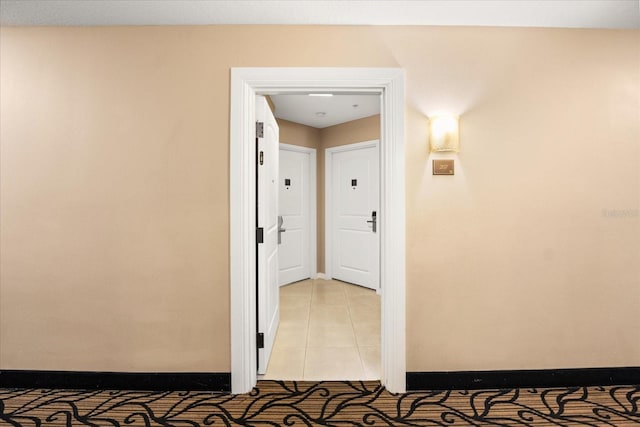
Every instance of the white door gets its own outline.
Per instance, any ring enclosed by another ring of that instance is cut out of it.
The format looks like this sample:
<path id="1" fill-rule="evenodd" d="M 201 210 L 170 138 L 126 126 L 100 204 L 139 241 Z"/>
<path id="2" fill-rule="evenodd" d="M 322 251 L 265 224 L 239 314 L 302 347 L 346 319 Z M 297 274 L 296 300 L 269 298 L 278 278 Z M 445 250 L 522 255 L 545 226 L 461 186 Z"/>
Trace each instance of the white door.
<path id="1" fill-rule="evenodd" d="M 379 160 L 378 141 L 371 141 L 327 150 L 327 188 L 330 184 L 330 194 L 327 198 L 328 215 L 330 224 L 328 239 L 330 240 L 328 259 L 331 263 L 329 270 L 332 278 L 374 289 L 379 289 L 379 235 Z"/>
<path id="2" fill-rule="evenodd" d="M 279 212 L 282 222 L 282 227 L 286 232 L 281 233 L 281 244 L 279 248 L 279 284 L 283 285 L 309 278 L 313 275 L 311 261 L 316 252 L 312 250 L 312 237 L 311 216 L 312 194 L 316 196 L 311 187 L 312 154 L 315 150 L 301 148 L 280 144 L 279 183 Z"/>
<path id="3" fill-rule="evenodd" d="M 258 373 L 262 374 L 266 371 L 279 321 L 278 257 L 278 180 L 279 146 L 279 128 L 264 96 L 256 96 L 256 111 L 257 129 L 262 125 L 262 137 L 257 130 L 258 155 L 257 174 L 257 218 L 258 236 L 262 235 L 263 243 L 258 243 L 257 297 L 258 301 L 257 332 L 263 334 L 264 348 L 258 349 Z"/>

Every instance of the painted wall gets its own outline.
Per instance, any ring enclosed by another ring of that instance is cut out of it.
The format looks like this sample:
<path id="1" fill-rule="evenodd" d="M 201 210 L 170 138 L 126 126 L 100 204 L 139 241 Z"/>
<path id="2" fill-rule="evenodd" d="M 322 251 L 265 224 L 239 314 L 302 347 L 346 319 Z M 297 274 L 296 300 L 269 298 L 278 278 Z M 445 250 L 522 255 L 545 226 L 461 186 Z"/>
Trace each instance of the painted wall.
<path id="1" fill-rule="evenodd" d="M 501 28 L 204 26 L 200 27 L 1 28 L 0 43 L 0 369 L 55 369 L 129 371 L 229 371 L 229 68 L 244 66 L 299 66 L 400 67 L 406 70 L 407 281 L 407 366 L 410 371 L 581 367 L 640 365 L 640 342 L 634 328 L 640 321 L 640 215 L 639 31 L 617 31 Z M 454 177 L 431 176 L 426 115 L 445 109 L 461 115 L 461 148 Z"/>
<path id="2" fill-rule="evenodd" d="M 279 127 L 280 135 L 280 142 L 287 144 L 301 146 L 318 150 L 321 144 L 321 131 L 323 130 L 281 119 L 276 119 Z"/>

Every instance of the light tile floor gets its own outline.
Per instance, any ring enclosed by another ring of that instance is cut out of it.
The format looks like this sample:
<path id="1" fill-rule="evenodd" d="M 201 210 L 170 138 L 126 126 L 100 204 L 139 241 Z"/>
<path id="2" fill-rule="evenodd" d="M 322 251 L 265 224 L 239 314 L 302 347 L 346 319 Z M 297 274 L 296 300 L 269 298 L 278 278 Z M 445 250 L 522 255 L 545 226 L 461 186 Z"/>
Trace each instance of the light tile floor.
<path id="1" fill-rule="evenodd" d="M 380 296 L 373 290 L 333 280 L 307 280 L 280 287 L 280 323 L 270 361 L 263 379 L 294 380 L 371 380 L 380 378 Z"/>

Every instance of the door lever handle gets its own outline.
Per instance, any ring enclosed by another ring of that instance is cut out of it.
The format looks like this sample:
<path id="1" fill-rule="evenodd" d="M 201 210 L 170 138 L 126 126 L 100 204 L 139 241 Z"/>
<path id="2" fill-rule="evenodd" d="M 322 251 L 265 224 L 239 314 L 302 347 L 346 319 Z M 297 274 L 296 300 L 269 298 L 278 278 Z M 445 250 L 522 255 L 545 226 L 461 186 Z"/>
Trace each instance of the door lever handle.
<path id="1" fill-rule="evenodd" d="M 375 234 L 377 231 L 377 215 L 376 211 L 372 211 L 371 220 L 368 220 L 365 222 L 373 224 L 372 225 L 372 230 Z"/>
<path id="2" fill-rule="evenodd" d="M 282 228 L 283 222 L 283 218 L 282 216 L 278 216 L 278 228 L 277 232 L 278 232 L 277 236 L 278 244 L 282 244 L 281 233 L 286 232 L 286 229 Z"/>

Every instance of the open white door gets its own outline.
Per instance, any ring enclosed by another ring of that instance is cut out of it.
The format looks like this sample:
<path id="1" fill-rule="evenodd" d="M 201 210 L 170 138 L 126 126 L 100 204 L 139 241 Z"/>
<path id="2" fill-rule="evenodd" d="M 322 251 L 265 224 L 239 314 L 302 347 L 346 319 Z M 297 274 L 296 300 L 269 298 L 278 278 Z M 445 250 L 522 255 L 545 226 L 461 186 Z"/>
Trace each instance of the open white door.
<path id="1" fill-rule="evenodd" d="M 328 149 L 326 154 L 327 174 L 327 187 L 331 193 L 327 197 L 327 215 L 330 223 L 328 227 L 330 244 L 328 248 L 331 252 L 327 259 L 331 264 L 328 272 L 332 278 L 378 290 L 379 286 L 380 269 L 379 172 L 379 161 L 378 140 Z"/>
<path id="2" fill-rule="evenodd" d="M 279 153 L 279 128 L 264 96 L 257 95 L 256 99 L 257 143 L 258 147 L 257 178 L 257 222 L 258 232 L 257 255 L 258 259 L 257 280 L 257 299 L 258 303 L 257 326 L 257 332 L 262 338 L 263 348 L 258 348 L 258 373 L 263 375 L 266 371 L 278 326 L 279 320 L 278 258 L 278 187 Z"/>
<path id="3" fill-rule="evenodd" d="M 279 214 L 282 219 L 282 227 L 287 230 L 281 237 L 281 244 L 279 248 L 279 285 L 284 285 L 312 277 L 315 273 L 315 245 L 316 241 L 315 236 L 315 182 L 311 174 L 315 175 L 315 150 L 309 148 L 280 144 L 279 185 Z"/>

